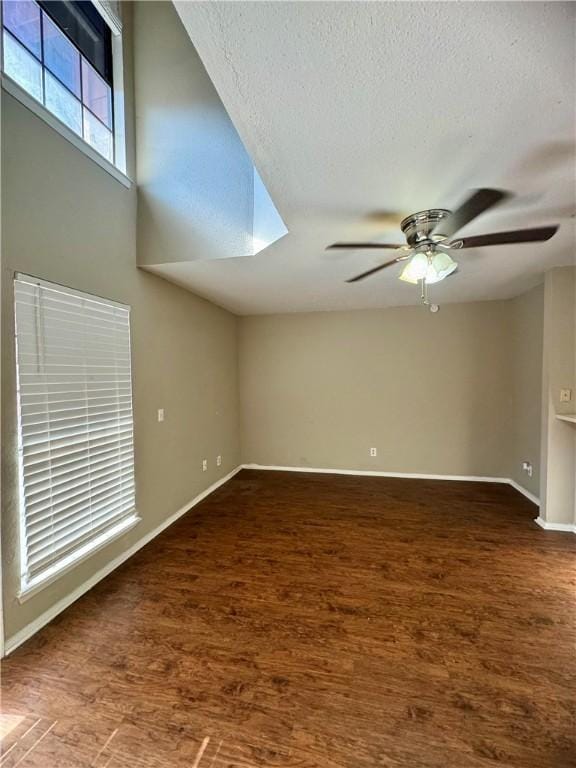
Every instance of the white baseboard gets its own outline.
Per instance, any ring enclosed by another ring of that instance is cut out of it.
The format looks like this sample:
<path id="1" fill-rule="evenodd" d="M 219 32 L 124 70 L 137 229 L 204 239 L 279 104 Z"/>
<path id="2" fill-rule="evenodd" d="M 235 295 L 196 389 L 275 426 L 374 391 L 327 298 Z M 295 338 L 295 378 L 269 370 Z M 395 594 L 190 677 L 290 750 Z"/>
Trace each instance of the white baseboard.
<path id="1" fill-rule="evenodd" d="M 533 503 L 538 506 L 540 506 L 540 499 L 515 481 L 510 478 L 508 481 L 510 485 L 527 498 Z"/>
<path id="2" fill-rule="evenodd" d="M 442 480 L 486 482 L 511 484 L 509 478 L 499 477 L 452 475 L 390 472 L 366 470 L 356 470 L 304 467 L 263 465 L 253 464 L 243 464 L 241 468 L 250 469 L 280 471 L 302 472 L 307 473 L 322 473 L 348 475 L 400 478 Z"/>
<path id="3" fill-rule="evenodd" d="M 242 469 L 241 464 L 224 477 L 214 483 L 140 539 L 128 549 L 101 569 L 76 589 L 58 602 L 14 635 L 5 640 L 4 655 L 7 656 L 98 583 L 148 543 L 192 508 L 229 480 Z"/>
<path id="4" fill-rule="evenodd" d="M 243 464 L 242 468 L 249 469 L 317 473 L 323 473 L 349 475 L 384 477 L 439 480 L 499 483 L 510 485 L 537 506 L 540 506 L 540 499 L 512 479 L 503 477 L 451 475 L 412 473 L 405 473 L 365 470 L 352 470 L 325 468 L 318 468 L 248 464 Z"/>
<path id="5" fill-rule="evenodd" d="M 546 521 L 540 517 L 536 517 L 535 521 L 539 526 L 546 530 L 553 531 L 565 532 L 569 532 L 576 533 L 576 524 L 571 524 L 555 523 Z"/>

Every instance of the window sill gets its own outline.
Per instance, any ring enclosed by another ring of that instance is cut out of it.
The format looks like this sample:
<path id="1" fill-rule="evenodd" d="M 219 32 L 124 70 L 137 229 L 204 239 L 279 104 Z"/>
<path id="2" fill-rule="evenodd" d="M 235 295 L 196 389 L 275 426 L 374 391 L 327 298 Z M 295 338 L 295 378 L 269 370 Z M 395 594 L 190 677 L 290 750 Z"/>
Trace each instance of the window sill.
<path id="1" fill-rule="evenodd" d="M 18 600 L 22 604 L 45 588 L 59 579 L 65 574 L 77 566 L 77 565 L 129 531 L 141 521 L 141 517 L 134 515 L 116 526 L 110 531 L 91 542 L 73 556 L 70 556 L 59 568 L 49 575 L 38 581 L 38 577 L 28 586 L 22 589 L 18 595 Z"/>
<path id="2" fill-rule="evenodd" d="M 132 182 L 127 176 L 114 165 L 96 152 L 92 147 L 79 137 L 43 106 L 6 75 L 2 73 L 1 80 L 2 89 L 8 93 L 45 122 L 58 133 L 104 170 L 127 188 L 131 188 Z"/>

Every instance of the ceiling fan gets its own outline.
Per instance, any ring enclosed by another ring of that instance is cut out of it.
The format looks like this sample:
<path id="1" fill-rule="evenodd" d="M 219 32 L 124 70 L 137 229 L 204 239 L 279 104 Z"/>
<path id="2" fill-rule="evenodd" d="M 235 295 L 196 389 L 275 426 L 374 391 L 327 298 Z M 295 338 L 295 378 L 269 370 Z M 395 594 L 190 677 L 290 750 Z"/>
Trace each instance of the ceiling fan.
<path id="1" fill-rule="evenodd" d="M 467 224 L 484 212 L 500 204 L 513 196 L 509 192 L 487 188 L 475 190 L 454 212 L 444 209 L 432 209 L 413 214 L 403 219 L 400 226 L 408 244 L 402 245 L 373 242 L 335 242 L 326 249 L 383 249 L 396 251 L 396 257 L 345 281 L 351 283 L 362 280 L 396 263 L 409 260 L 399 277 L 403 281 L 415 284 L 422 283 L 422 299 L 428 304 L 425 294 L 426 285 L 441 281 L 454 272 L 458 266 L 451 255 L 454 251 L 470 248 L 518 243 L 542 242 L 551 238 L 558 229 L 558 225 L 455 238 L 456 233 Z"/>

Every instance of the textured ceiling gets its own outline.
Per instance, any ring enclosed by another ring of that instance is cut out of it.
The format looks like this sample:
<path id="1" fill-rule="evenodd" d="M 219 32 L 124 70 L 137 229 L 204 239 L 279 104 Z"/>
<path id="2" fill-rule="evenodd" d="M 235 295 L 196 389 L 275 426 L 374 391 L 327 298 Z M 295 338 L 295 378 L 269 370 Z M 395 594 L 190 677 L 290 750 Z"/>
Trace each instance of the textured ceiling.
<path id="1" fill-rule="evenodd" d="M 338 239 L 374 239 L 402 243 L 401 231 L 372 222 L 367 214 L 382 209 L 408 213 L 435 206 L 453 208 L 471 187 L 490 186 L 514 190 L 519 196 L 511 203 L 476 220 L 463 231 L 470 234 L 562 221 L 561 231 L 547 244 L 474 249 L 458 255 L 459 273 L 433 288 L 432 298 L 440 303 L 511 297 L 533 286 L 550 267 L 574 263 L 575 5 L 570 3 L 506 2 L 175 2 L 176 8 L 290 233 L 254 257 L 171 265 L 169 277 L 240 314 L 378 307 L 418 303 L 417 288 L 397 281 L 398 266 L 358 284 L 345 284 L 345 279 L 386 259 L 376 253 L 347 252 L 325 253 L 324 246 Z"/>

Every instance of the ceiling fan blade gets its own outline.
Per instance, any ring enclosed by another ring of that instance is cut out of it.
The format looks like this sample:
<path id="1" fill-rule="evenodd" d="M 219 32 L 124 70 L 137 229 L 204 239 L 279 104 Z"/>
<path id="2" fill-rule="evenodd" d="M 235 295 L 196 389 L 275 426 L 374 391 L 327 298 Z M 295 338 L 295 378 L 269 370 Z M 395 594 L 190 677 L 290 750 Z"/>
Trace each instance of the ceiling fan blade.
<path id="1" fill-rule="evenodd" d="M 404 260 L 410 257 L 407 255 L 393 259 L 358 275 L 350 279 L 346 280 L 347 283 L 353 283 L 359 281 L 384 269 L 396 263 Z"/>
<path id="2" fill-rule="evenodd" d="M 403 246 L 399 244 L 375 243 L 373 242 L 337 242 L 327 246 L 326 250 L 339 249 L 397 249 Z"/>
<path id="3" fill-rule="evenodd" d="M 490 189 L 477 189 L 470 197 L 445 219 L 440 221 L 433 231 L 450 238 L 459 230 L 482 213 L 511 197 L 511 193 L 500 190 Z"/>
<path id="4" fill-rule="evenodd" d="M 496 233 L 462 238 L 449 246 L 461 249 L 506 244 L 537 242 L 549 240 L 558 230 L 558 226 L 543 227 Z"/>
<path id="5" fill-rule="evenodd" d="M 387 229 L 399 229 L 402 220 L 406 217 L 406 213 L 382 209 L 372 211 L 364 215 L 363 219 L 364 221 L 378 225 L 382 228 Z"/>

